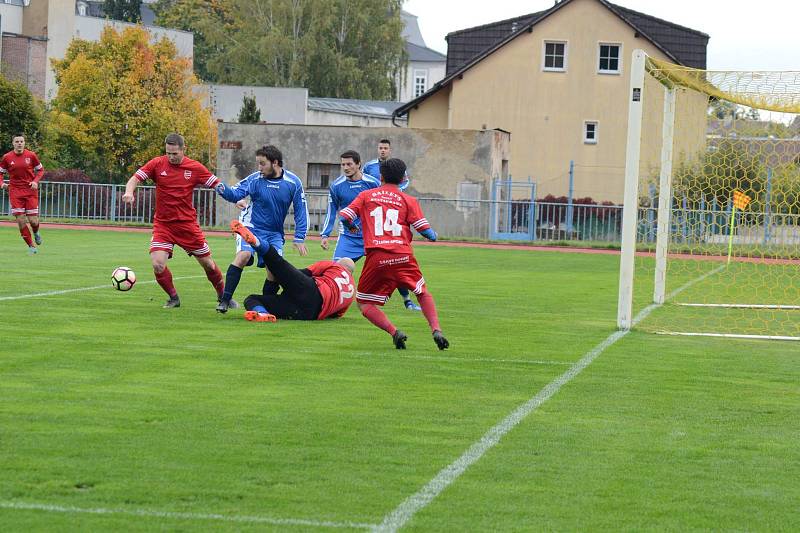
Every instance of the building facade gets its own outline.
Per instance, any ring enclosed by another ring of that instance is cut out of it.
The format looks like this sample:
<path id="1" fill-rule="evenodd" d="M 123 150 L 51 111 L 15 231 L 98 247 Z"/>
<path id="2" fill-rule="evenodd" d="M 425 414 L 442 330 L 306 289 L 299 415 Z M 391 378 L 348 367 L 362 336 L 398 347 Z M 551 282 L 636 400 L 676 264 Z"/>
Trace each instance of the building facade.
<path id="1" fill-rule="evenodd" d="M 401 102 L 407 102 L 420 96 L 429 90 L 436 83 L 445 77 L 446 62 L 447 56 L 427 47 L 419 29 L 417 17 L 404 11 L 402 17 L 405 25 L 403 35 L 406 42 L 406 53 L 409 60 L 404 72 L 397 79 L 397 100 Z"/>
<path id="2" fill-rule="evenodd" d="M 90 15 L 97 10 L 88 9 L 87 3 L 73 0 L 0 0 L 0 34 L 4 45 L 0 50 L 0 67 L 4 76 L 26 82 L 32 93 L 46 100 L 53 98 L 57 91 L 55 74 L 50 64 L 50 59 L 62 59 L 71 41 L 76 38 L 92 41 L 98 40 L 104 28 L 110 25 L 120 31 L 132 24 Z M 153 42 L 166 37 L 175 43 L 179 55 L 193 59 L 193 33 L 151 26 L 145 26 L 150 33 Z"/>
<path id="3" fill-rule="evenodd" d="M 561 0 L 549 10 L 448 34 L 447 76 L 429 91 L 398 109 L 394 114 L 407 117 L 410 128 L 475 129 L 498 128 L 512 132 L 510 172 L 513 179 L 532 179 L 538 183 L 539 196 L 569 194 L 571 160 L 574 164 L 574 196 L 621 202 L 623 192 L 631 55 L 634 49 L 642 49 L 652 57 L 704 69 L 709 35 L 618 6 L 604 0 Z M 655 82 L 647 81 L 641 172 L 657 172 L 660 156 L 663 92 Z M 688 151 L 705 141 L 705 100 L 686 98 L 681 103 L 676 120 L 688 125 L 688 134 L 676 140 L 675 152 Z"/>

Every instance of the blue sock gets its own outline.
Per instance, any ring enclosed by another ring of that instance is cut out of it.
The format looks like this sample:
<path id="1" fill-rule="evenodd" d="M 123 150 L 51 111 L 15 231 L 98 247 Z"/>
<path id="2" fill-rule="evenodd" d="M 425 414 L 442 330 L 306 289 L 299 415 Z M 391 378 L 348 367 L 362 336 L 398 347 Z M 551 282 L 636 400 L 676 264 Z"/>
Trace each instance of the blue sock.
<path id="1" fill-rule="evenodd" d="M 267 314 L 268 312 L 266 308 L 264 306 L 260 305 L 257 305 L 252 308 L 252 311 L 254 311 L 258 313 Z"/>
<path id="2" fill-rule="evenodd" d="M 227 270 L 225 280 L 224 290 L 222 298 L 229 301 L 232 297 L 240 281 L 243 269 L 231 264 Z"/>
<path id="3" fill-rule="evenodd" d="M 405 301 L 410 300 L 410 293 L 408 289 L 404 288 L 397 288 L 398 292 L 404 300 Z"/>

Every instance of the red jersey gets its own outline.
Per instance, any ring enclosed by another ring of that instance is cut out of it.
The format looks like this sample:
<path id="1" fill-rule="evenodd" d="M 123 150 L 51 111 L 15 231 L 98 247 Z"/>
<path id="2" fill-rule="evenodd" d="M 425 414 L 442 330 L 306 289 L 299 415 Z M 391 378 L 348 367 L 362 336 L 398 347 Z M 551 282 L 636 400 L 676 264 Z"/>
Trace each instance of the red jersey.
<path id="1" fill-rule="evenodd" d="M 0 184 L 4 183 L 4 177 L 9 176 L 9 189 L 30 190 L 30 184 L 34 181 L 38 182 L 42 177 L 44 170 L 36 154 L 30 150 L 24 149 L 21 155 L 16 154 L 13 150 L 5 154 L 0 161 Z"/>
<path id="2" fill-rule="evenodd" d="M 365 250 L 379 250 L 399 254 L 411 254 L 412 227 L 419 232 L 431 228 L 416 199 L 400 191 L 397 185 L 385 184 L 378 188 L 366 190 L 360 193 L 352 203 L 340 212 L 341 217 L 351 221 L 360 216 Z"/>
<path id="3" fill-rule="evenodd" d="M 152 180 L 156 186 L 156 204 L 154 221 L 163 223 L 173 221 L 197 221 L 197 214 L 193 202 L 193 190 L 197 187 L 213 188 L 221 181 L 203 165 L 195 160 L 185 157 L 179 165 L 174 165 L 169 162 L 168 157 L 164 155 L 152 159 L 136 171 L 135 175 L 139 181 Z"/>
<path id="4" fill-rule="evenodd" d="M 321 320 L 330 317 L 339 317 L 343 315 L 352 303 L 355 295 L 354 282 L 353 278 L 349 271 L 341 265 L 333 261 L 319 261 L 306 268 L 311 272 L 322 298 L 322 306 L 317 320 Z"/>

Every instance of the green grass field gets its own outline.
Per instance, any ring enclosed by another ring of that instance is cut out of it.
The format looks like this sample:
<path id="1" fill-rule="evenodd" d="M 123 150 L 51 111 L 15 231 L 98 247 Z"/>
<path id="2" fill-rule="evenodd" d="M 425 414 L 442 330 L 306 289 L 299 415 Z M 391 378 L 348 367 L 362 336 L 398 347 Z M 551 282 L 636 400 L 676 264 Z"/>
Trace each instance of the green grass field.
<path id="1" fill-rule="evenodd" d="M 438 352 L 421 314 L 405 311 L 396 297 L 386 307 L 389 317 L 409 335 L 408 351 L 394 350 L 389 336 L 369 324 L 355 309 L 336 321 L 255 324 L 244 321 L 240 310 L 217 315 L 215 295 L 197 263 L 180 252 L 170 263 L 182 301 L 181 309 L 161 310 L 165 295 L 154 282 L 147 253 L 148 233 L 43 229 L 44 244 L 39 255 L 30 257 L 15 228 L 0 226 L 0 529 L 7 531 L 196 531 L 309 531 L 399 528 L 407 531 L 676 530 L 800 530 L 800 350 L 799 343 L 666 337 L 640 331 L 615 335 L 618 256 L 431 246 L 418 247 L 417 254 L 452 349 Z M 140 281 L 129 294 L 111 290 L 109 273 L 119 264 L 134 268 Z M 213 237 L 208 240 L 223 271 L 233 255 L 233 239 Z M 237 293 L 238 299 L 261 288 L 262 273 L 248 268 Z M 327 257 L 313 241 L 311 257 L 303 260 L 289 247 L 286 256 L 298 265 Z"/>

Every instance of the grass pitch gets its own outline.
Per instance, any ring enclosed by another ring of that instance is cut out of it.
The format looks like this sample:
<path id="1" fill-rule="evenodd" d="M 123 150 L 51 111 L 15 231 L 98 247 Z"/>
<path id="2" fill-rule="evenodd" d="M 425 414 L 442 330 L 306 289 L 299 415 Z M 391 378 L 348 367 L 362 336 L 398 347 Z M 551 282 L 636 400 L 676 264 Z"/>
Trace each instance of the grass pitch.
<path id="1" fill-rule="evenodd" d="M 615 331 L 618 256 L 423 246 L 416 251 L 452 349 L 438 352 L 422 315 L 404 310 L 397 296 L 385 307 L 391 319 L 409 335 L 408 351 L 395 351 L 388 335 L 369 324 L 354 308 L 342 320 L 248 324 L 239 310 L 217 315 L 215 294 L 195 261 L 178 252 L 170 263 L 182 301 L 181 309 L 162 310 L 165 295 L 153 281 L 147 254 L 148 233 L 47 229 L 40 255 L 30 257 L 15 228 L 0 227 L 0 351 L 0 522 L 5 530 L 285 530 L 373 529 L 498 425 L 504 428 L 500 439 L 459 475 L 446 475 L 441 491 L 401 523 L 405 531 L 530 530 L 795 530 L 799 528 L 800 474 L 800 352 L 796 343 L 665 337 L 634 331 L 609 346 L 524 419 L 503 425 L 507 416 L 560 377 Z M 121 265 L 133 267 L 140 280 L 130 293 L 111 289 L 110 271 Z M 233 239 L 217 237 L 208 239 L 223 271 L 233 255 Z M 248 268 L 236 297 L 260 290 L 262 272 Z M 299 266 L 328 256 L 311 241 L 311 258 L 301 258 L 288 246 L 286 256 Z"/>

